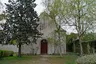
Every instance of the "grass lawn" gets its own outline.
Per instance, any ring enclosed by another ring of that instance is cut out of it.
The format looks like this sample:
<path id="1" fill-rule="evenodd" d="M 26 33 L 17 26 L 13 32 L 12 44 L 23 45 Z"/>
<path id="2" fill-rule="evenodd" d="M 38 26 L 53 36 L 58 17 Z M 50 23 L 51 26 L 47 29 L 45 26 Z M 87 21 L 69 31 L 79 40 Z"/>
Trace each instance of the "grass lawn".
<path id="1" fill-rule="evenodd" d="M 76 64 L 76 62 L 75 62 L 78 57 L 79 56 L 73 55 L 65 55 L 62 57 L 58 57 L 60 56 L 54 57 L 49 57 L 49 62 L 50 60 L 51 64 Z"/>
<path id="2" fill-rule="evenodd" d="M 23 56 L 22 58 L 14 57 L 8 57 L 1 59 L 0 60 L 0 64 L 76 64 L 75 61 L 77 58 L 77 56 L 73 55 L 65 55 L 62 57 L 61 57 L 57 55 L 52 55 L 47 57 L 39 56 Z"/>

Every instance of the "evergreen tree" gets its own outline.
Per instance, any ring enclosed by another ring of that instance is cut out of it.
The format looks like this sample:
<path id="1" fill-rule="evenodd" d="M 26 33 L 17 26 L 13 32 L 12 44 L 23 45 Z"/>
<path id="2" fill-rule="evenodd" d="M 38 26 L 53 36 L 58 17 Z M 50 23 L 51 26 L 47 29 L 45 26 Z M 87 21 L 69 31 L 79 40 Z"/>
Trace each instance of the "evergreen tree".
<path id="1" fill-rule="evenodd" d="M 4 30 L 5 30 L 7 37 L 7 39 L 14 40 L 16 40 L 16 43 L 19 49 L 18 52 L 18 56 L 21 57 L 21 45 L 26 44 L 27 44 L 31 43 L 29 38 L 31 37 L 33 41 L 37 42 L 36 41 L 37 39 L 40 35 L 40 33 L 37 28 L 39 24 L 39 19 L 37 14 L 35 10 L 33 9 L 36 7 L 35 0 L 9 0 L 8 2 L 10 3 L 6 4 L 7 8 L 6 6 L 7 10 L 6 8 L 6 13 L 8 17 L 7 16 L 7 21 L 6 21 Z"/>

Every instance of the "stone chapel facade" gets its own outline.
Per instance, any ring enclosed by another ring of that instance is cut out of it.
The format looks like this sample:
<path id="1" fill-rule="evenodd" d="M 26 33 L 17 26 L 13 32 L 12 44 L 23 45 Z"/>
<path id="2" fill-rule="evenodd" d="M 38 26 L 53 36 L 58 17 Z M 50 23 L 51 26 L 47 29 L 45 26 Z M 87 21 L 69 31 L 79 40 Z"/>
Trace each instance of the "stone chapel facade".
<path id="1" fill-rule="evenodd" d="M 59 52 L 63 54 L 66 54 L 66 34 L 63 39 L 64 39 L 60 46 L 55 46 L 54 43 L 50 43 L 48 40 L 49 37 L 52 37 L 53 34 L 52 33 L 55 29 L 56 31 L 56 28 L 54 24 L 50 23 L 50 21 L 46 20 L 48 19 L 42 20 L 40 17 L 40 24 L 39 28 L 40 32 L 44 33 L 43 34 L 42 37 L 37 40 L 37 43 L 33 43 L 29 45 L 23 45 L 22 48 L 22 53 L 25 54 L 59 54 Z M 61 47 L 61 51 L 60 52 L 59 47 Z M 64 30 L 64 32 L 65 32 L 65 31 Z"/>

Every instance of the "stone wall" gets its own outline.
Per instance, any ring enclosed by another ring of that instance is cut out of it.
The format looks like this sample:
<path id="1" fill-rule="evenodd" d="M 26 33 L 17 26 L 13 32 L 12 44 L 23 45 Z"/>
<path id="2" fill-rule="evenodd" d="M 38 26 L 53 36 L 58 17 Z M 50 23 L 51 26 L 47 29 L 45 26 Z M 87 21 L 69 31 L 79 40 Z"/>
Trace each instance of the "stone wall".
<path id="1" fill-rule="evenodd" d="M 7 50 L 11 51 L 18 52 L 18 50 L 17 45 L 4 45 L 0 44 L 0 50 Z"/>

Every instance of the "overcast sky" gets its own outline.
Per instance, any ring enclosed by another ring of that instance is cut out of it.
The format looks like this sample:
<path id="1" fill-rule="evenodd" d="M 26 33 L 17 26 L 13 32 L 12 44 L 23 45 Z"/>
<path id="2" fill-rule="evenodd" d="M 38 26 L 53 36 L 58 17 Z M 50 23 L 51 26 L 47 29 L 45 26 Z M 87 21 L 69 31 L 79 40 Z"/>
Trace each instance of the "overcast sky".
<path id="1" fill-rule="evenodd" d="M 37 5 L 35 9 L 37 12 L 39 16 L 42 11 L 43 13 L 44 7 L 42 5 L 42 0 L 36 0 L 36 3 Z M 0 0 L 2 3 L 8 3 L 8 0 Z"/>

